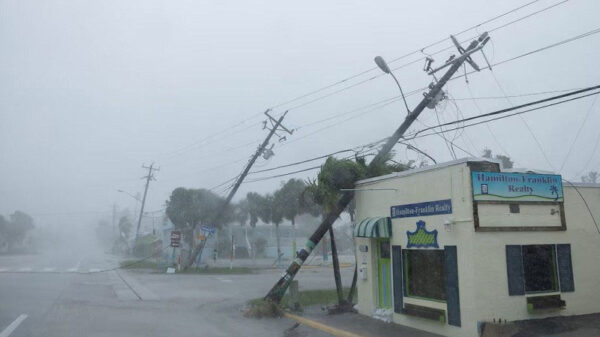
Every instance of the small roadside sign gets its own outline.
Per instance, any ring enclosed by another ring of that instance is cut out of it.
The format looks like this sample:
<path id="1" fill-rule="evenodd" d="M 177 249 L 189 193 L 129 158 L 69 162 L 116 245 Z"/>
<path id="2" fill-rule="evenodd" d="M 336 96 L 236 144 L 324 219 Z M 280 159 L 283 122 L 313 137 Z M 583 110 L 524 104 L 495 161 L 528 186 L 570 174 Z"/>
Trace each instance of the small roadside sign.
<path id="1" fill-rule="evenodd" d="M 202 225 L 201 228 L 202 231 L 207 232 L 211 234 L 214 234 L 215 233 L 215 229 L 212 227 L 206 225 Z"/>
<path id="2" fill-rule="evenodd" d="M 178 247 L 180 246 L 181 236 L 181 232 L 179 231 L 171 231 L 170 240 L 170 246 L 173 247 Z"/>

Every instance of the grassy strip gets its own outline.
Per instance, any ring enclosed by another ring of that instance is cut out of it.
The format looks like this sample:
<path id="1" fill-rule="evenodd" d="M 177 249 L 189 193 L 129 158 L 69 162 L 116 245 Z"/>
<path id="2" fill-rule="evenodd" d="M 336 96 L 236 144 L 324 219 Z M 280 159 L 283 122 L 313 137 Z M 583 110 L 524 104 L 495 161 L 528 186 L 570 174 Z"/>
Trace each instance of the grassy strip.
<path id="1" fill-rule="evenodd" d="M 300 292 L 298 301 L 301 307 L 316 305 L 328 305 L 337 303 L 337 291 L 334 289 L 321 289 L 317 290 L 305 290 Z M 282 299 L 280 305 L 283 309 L 291 307 L 289 294 L 287 292 Z M 264 302 L 262 298 L 254 299 L 247 302 L 249 307 L 253 307 L 260 305 Z M 344 298 L 347 298 L 349 288 L 344 288 Z M 353 302 L 356 303 L 357 295 L 356 297 L 356 289 L 353 298 Z"/>
<path id="2" fill-rule="evenodd" d="M 157 263 L 150 260 L 145 260 L 141 261 L 137 260 L 125 260 L 120 262 L 120 268 L 127 269 L 153 269 L 158 270 L 159 268 Z"/>
<path id="3" fill-rule="evenodd" d="M 246 267 L 234 267 L 230 269 L 229 267 L 211 267 L 209 268 L 192 268 L 185 270 L 180 271 L 177 273 L 188 274 L 251 274 L 255 272 L 255 269 Z"/>
<path id="4" fill-rule="evenodd" d="M 186 270 L 177 271 L 177 273 L 186 274 L 225 274 L 223 275 L 232 274 L 251 274 L 255 272 L 255 269 L 251 268 L 243 267 L 235 267 L 231 269 L 228 267 L 210 267 L 208 268 L 190 268 Z M 166 267 L 162 266 L 161 267 L 155 262 L 148 260 L 144 261 L 130 260 L 120 261 L 120 267 L 124 269 L 142 269 L 160 271 L 166 271 Z"/>

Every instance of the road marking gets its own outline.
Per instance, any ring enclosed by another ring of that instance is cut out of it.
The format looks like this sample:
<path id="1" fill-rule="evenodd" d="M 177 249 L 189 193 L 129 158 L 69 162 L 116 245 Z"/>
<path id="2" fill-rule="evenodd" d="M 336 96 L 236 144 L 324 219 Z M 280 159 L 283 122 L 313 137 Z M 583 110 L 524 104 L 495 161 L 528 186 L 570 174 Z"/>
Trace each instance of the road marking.
<path id="1" fill-rule="evenodd" d="M 362 336 L 340 329 L 331 326 L 312 320 L 286 312 L 284 312 L 284 316 L 293 320 L 297 322 L 308 326 L 325 332 L 335 336 L 344 337 L 362 337 Z"/>
<path id="2" fill-rule="evenodd" d="M 0 272 L 5 272 L 9 270 L 5 268 L 0 268 Z"/>
<path id="3" fill-rule="evenodd" d="M 100 269 L 96 268 L 91 268 L 90 270 L 89 268 L 89 273 L 95 273 L 100 272 Z"/>
<path id="4" fill-rule="evenodd" d="M 51 272 L 55 271 L 55 268 L 47 267 L 48 268 L 44 268 L 43 271 L 44 272 Z"/>
<path id="5" fill-rule="evenodd" d="M 28 267 L 25 267 L 21 268 L 17 271 L 22 272 L 28 272 L 32 271 L 32 268 Z"/>
<path id="6" fill-rule="evenodd" d="M 16 319 L 0 333 L 0 337 L 7 337 L 11 335 L 14 330 L 29 316 L 25 314 L 22 314 Z"/>
<path id="7" fill-rule="evenodd" d="M 216 279 L 222 282 L 228 283 L 232 283 L 233 281 L 231 279 L 227 279 L 219 277 L 216 277 Z"/>
<path id="8" fill-rule="evenodd" d="M 134 278 L 130 276 L 125 272 L 120 272 L 116 269 L 116 274 L 120 277 L 123 282 L 139 299 L 144 301 L 153 300 L 159 300 L 159 297 L 150 290 L 145 287 L 141 284 Z"/>
<path id="9" fill-rule="evenodd" d="M 71 268 L 66 271 L 68 272 L 76 272 L 78 268 Z"/>

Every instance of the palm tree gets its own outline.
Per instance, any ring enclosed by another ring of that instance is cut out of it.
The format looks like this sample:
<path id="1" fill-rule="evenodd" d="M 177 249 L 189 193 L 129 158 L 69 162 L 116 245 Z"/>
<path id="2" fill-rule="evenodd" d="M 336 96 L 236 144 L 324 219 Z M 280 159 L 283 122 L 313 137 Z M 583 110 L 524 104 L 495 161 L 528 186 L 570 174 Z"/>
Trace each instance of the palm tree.
<path id="1" fill-rule="evenodd" d="M 292 257 L 295 258 L 296 250 L 296 242 L 295 235 L 296 237 L 295 218 L 299 215 L 307 211 L 302 207 L 301 202 L 302 193 L 306 189 L 306 185 L 302 180 L 296 179 L 291 179 L 284 183 L 279 190 L 275 192 L 275 198 L 279 207 L 280 207 L 284 218 L 291 221 L 293 234 L 293 253 Z"/>

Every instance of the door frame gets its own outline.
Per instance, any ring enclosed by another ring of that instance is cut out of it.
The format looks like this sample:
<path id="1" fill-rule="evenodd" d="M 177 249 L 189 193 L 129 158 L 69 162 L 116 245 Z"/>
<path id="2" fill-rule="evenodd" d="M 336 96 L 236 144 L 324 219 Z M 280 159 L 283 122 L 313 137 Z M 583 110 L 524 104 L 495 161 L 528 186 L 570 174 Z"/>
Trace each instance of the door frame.
<path id="1" fill-rule="evenodd" d="M 376 259 L 377 263 L 377 308 L 392 309 L 392 293 L 391 295 L 392 288 L 391 281 L 392 283 L 391 270 L 391 258 L 390 254 L 386 259 L 381 257 L 381 243 L 387 243 L 389 248 L 387 253 L 391 254 L 391 241 L 387 238 L 385 239 L 376 239 L 377 257 Z M 384 283 L 384 278 L 386 279 Z"/>

